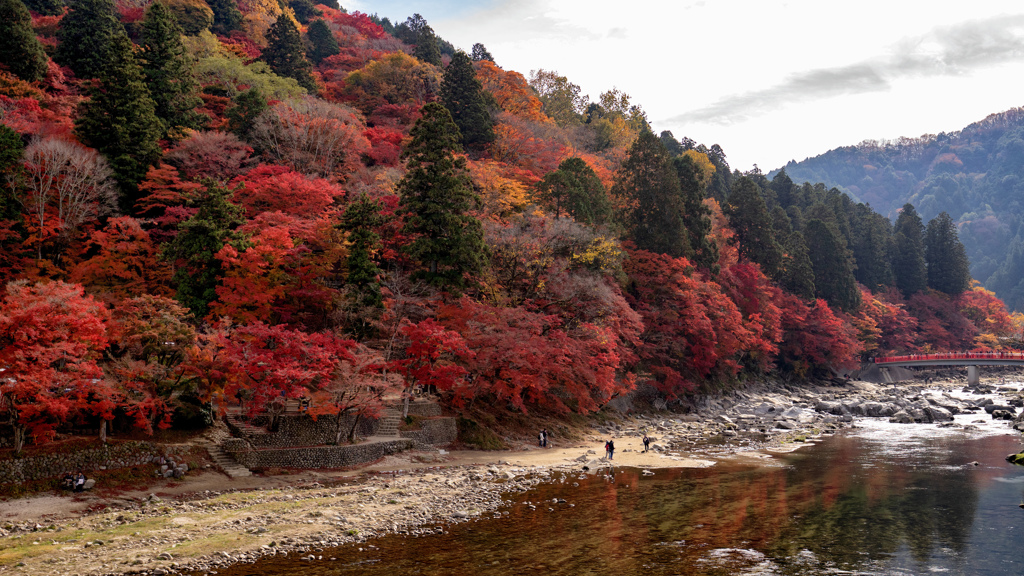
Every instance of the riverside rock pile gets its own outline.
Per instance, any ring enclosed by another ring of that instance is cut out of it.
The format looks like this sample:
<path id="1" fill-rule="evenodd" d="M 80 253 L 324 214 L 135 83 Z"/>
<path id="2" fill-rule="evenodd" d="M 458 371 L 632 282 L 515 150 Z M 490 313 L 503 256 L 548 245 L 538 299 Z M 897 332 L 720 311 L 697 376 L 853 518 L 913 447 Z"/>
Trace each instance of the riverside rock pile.
<path id="1" fill-rule="evenodd" d="M 1024 402 L 1019 386 L 966 388 L 961 385 L 913 383 L 888 386 L 854 381 L 850 384 L 792 388 L 776 383 L 733 393 L 722 398 L 705 398 L 699 402 L 692 413 L 670 418 L 637 416 L 622 423 L 610 423 L 596 429 L 602 436 L 617 439 L 635 439 L 646 433 L 652 438 L 652 450 L 666 454 L 682 452 L 712 454 L 747 449 L 766 448 L 820 434 L 827 434 L 852 424 L 856 417 L 887 418 L 890 422 L 912 424 L 938 424 L 951 427 L 972 425 L 954 423 L 954 415 L 973 412 L 980 419 L 1013 421 L 1013 428 L 1024 431 L 1024 413 L 1017 415 Z"/>

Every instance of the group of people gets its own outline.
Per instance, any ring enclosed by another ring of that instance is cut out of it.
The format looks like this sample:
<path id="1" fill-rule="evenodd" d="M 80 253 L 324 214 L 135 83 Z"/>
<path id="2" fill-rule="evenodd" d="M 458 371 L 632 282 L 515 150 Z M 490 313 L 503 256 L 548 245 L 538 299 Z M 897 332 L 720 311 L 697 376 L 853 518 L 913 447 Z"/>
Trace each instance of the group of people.
<path id="1" fill-rule="evenodd" d="M 614 441 L 610 439 L 605 443 L 606 458 L 611 461 L 613 458 L 615 448 Z M 645 432 L 642 440 L 644 445 L 644 451 L 645 453 L 649 451 L 650 443 L 650 439 Z"/>
<path id="2" fill-rule="evenodd" d="M 547 447 L 548 441 L 548 431 L 544 428 L 539 434 L 539 446 L 545 448 Z"/>
<path id="3" fill-rule="evenodd" d="M 83 492 L 86 481 L 86 476 L 80 471 L 76 474 L 67 473 L 62 480 L 62 487 L 77 492 Z"/>

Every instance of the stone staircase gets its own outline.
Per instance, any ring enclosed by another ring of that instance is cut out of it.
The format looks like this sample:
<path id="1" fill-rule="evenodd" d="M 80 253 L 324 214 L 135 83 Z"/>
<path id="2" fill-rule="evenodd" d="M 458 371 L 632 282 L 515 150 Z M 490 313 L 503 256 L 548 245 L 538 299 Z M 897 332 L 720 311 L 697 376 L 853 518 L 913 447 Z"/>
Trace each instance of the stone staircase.
<path id="1" fill-rule="evenodd" d="M 206 447 L 214 463 L 230 477 L 235 478 L 252 476 L 252 472 L 247 468 L 238 463 L 217 444 L 211 444 Z"/>
<path id="2" fill-rule="evenodd" d="M 401 422 L 401 414 L 400 410 L 390 408 L 386 408 L 380 420 L 380 423 L 377 431 L 376 436 L 381 437 L 399 437 L 399 433 L 398 429 Z"/>
<path id="3" fill-rule="evenodd" d="M 249 422 L 240 417 L 240 414 L 229 412 L 226 416 L 226 422 L 230 430 L 240 437 L 248 438 L 270 434 L 265 427 L 251 425 Z"/>

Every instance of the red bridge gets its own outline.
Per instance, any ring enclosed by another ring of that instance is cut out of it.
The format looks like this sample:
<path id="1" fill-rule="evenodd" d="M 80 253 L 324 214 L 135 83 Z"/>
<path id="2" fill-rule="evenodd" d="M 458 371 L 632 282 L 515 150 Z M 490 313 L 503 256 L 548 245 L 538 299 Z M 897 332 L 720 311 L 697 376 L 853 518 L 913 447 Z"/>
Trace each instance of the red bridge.
<path id="1" fill-rule="evenodd" d="M 978 384 L 980 375 L 978 366 L 991 365 L 1024 365 L 1024 353 L 1014 352 L 968 352 L 960 353 L 918 354 L 901 356 L 879 357 L 874 359 L 875 364 L 882 368 L 890 366 L 910 367 L 917 366 L 968 366 L 968 384 L 973 385 Z"/>

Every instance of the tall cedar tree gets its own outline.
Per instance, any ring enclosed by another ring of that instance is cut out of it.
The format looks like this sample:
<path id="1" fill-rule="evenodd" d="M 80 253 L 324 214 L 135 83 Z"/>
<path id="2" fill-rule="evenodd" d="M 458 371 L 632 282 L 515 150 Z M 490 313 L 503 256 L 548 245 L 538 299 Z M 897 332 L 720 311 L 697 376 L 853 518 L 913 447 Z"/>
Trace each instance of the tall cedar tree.
<path id="1" fill-rule="evenodd" d="M 398 185 L 401 207 L 407 218 L 404 231 L 415 238 L 404 249 L 413 258 L 421 263 L 424 269 L 416 272 L 413 278 L 422 279 L 434 286 L 458 290 L 465 287 L 468 279 L 478 274 L 483 267 L 486 250 L 480 221 L 467 212 L 479 203 L 479 197 L 473 192 L 464 157 L 454 155 L 460 151 L 458 129 L 446 108 L 438 103 L 427 103 L 422 110 L 422 116 L 416 123 L 410 133 L 412 140 L 403 156 L 408 158 L 408 171 Z"/>
<path id="2" fill-rule="evenodd" d="M 80 113 L 75 125 L 75 132 L 82 142 L 98 150 L 106 156 L 119 184 L 121 209 L 126 213 L 131 213 L 138 194 L 137 185 L 160 157 L 161 151 L 157 143 L 161 133 L 160 122 L 156 116 L 154 103 L 146 86 L 143 73 L 133 54 L 134 46 L 126 35 L 122 34 L 113 40 L 109 53 L 109 60 L 101 73 L 100 84 L 91 91 L 91 99 L 80 104 Z"/>
<path id="3" fill-rule="evenodd" d="M 252 87 L 247 90 L 236 95 L 234 99 L 234 105 L 225 112 L 228 120 L 228 129 L 244 141 L 250 141 L 251 134 L 258 118 L 269 107 L 267 100 L 258 87 Z"/>
<path id="4" fill-rule="evenodd" d="M 805 225 L 804 233 L 809 249 L 809 255 L 812 267 L 817 295 L 825 300 L 834 308 L 838 308 L 846 312 L 853 312 L 860 307 L 860 293 L 853 274 L 854 264 L 846 243 L 836 224 L 818 219 L 811 219 Z"/>
<path id="5" fill-rule="evenodd" d="M 472 46 L 471 53 L 471 57 L 474 62 L 481 61 L 487 61 L 494 62 L 494 58 L 482 43 L 476 43 Z"/>
<path id="6" fill-rule="evenodd" d="M 574 157 L 562 161 L 556 170 L 547 174 L 536 186 L 541 198 L 548 206 L 553 207 L 557 219 L 565 213 L 578 222 L 590 225 L 603 225 L 611 218 L 612 212 L 611 202 L 601 180 L 591 167 L 582 159 Z"/>
<path id="7" fill-rule="evenodd" d="M 350 304 L 355 320 L 349 328 L 361 340 L 373 336 L 375 330 L 372 322 L 383 308 L 383 298 L 380 281 L 382 272 L 371 256 L 380 249 L 381 237 L 376 231 L 385 222 L 380 213 L 383 207 L 380 202 L 362 194 L 358 199 L 349 204 L 343 215 L 340 228 L 348 232 L 349 250 L 347 261 L 348 276 L 346 282 Z"/>
<path id="8" fill-rule="evenodd" d="M 612 192 L 613 196 L 623 199 L 627 205 L 621 217 L 627 239 L 631 239 L 639 249 L 676 257 L 688 255 L 691 251 L 682 217 L 683 205 L 677 175 L 669 160 L 667 151 L 657 136 L 645 129 L 630 148 L 620 169 L 616 173 Z"/>
<path id="9" fill-rule="evenodd" d="M 442 65 L 441 53 L 436 34 L 430 26 L 424 25 L 418 32 L 416 36 L 416 44 L 412 55 L 423 62 L 429 63 L 438 66 Z"/>
<path id="10" fill-rule="evenodd" d="M 719 256 L 717 246 L 711 237 L 712 232 L 711 211 L 704 203 L 706 188 L 699 174 L 700 169 L 689 155 L 673 157 L 673 163 L 679 182 L 682 197 L 683 221 L 693 253 L 693 259 L 699 269 L 710 271 L 715 276 L 718 272 L 718 262 Z"/>
<path id="11" fill-rule="evenodd" d="M 69 13 L 61 19 L 57 35 L 59 43 L 54 56 L 55 62 L 69 67 L 79 79 L 98 78 L 111 58 L 110 50 L 115 39 L 125 36 L 125 32 L 120 22 L 113 0 L 75 0 Z"/>
<path id="12" fill-rule="evenodd" d="M 441 87 L 441 101 L 451 115 L 461 134 L 461 143 L 465 149 L 481 150 L 494 139 L 493 125 L 480 81 L 476 79 L 472 61 L 464 52 L 458 51 L 445 70 Z"/>
<path id="13" fill-rule="evenodd" d="M 316 93 L 316 85 L 311 74 L 312 66 L 306 57 L 301 38 L 299 32 L 287 14 L 281 14 L 267 33 L 268 47 L 262 52 L 262 57 L 276 74 L 294 79 L 311 93 Z"/>
<path id="14" fill-rule="evenodd" d="M 904 205 L 894 227 L 894 245 L 892 267 L 895 277 L 896 285 L 904 296 L 908 297 L 927 288 L 928 275 L 926 265 L 924 243 L 924 226 L 913 205 L 908 203 Z"/>
<path id="15" fill-rule="evenodd" d="M 952 296 L 956 296 L 972 288 L 968 259 L 963 245 L 959 239 L 956 225 L 948 213 L 943 212 L 928 223 L 925 238 L 925 252 L 929 287 Z"/>
<path id="16" fill-rule="evenodd" d="M 751 261 L 758 263 L 769 277 L 777 279 L 782 261 L 782 251 L 775 239 L 772 222 L 759 186 L 749 177 L 743 176 L 734 183 L 724 210 L 736 234 L 740 253 Z"/>
<path id="17" fill-rule="evenodd" d="M 891 261 L 893 247 L 892 226 L 888 218 L 872 211 L 869 205 L 857 204 L 854 208 L 854 216 L 857 223 L 853 227 L 852 247 L 857 267 L 855 274 L 857 280 L 872 291 L 876 292 L 883 288 L 895 284 Z"/>
<path id="18" fill-rule="evenodd" d="M 145 75 L 157 116 L 162 121 L 164 129 L 162 136 L 177 140 L 181 138 L 185 129 L 201 129 L 206 125 L 207 117 L 195 111 L 202 103 L 193 70 L 193 63 L 181 39 L 183 32 L 176 22 L 175 17 L 163 2 L 158 1 L 150 5 L 146 12 L 142 30 L 141 45 L 142 70 Z"/>
<path id="19" fill-rule="evenodd" d="M 3 24 L 0 36 L 0 68 L 6 68 L 21 79 L 31 82 L 40 79 L 46 74 L 48 67 L 48 60 L 42 45 L 37 38 L 33 29 L 29 12 L 21 0 L 0 0 L 0 20 Z"/>
<path id="20" fill-rule="evenodd" d="M 814 270 L 810 257 L 808 248 L 803 234 L 797 230 L 790 233 L 785 244 L 786 257 L 784 263 L 784 268 L 780 284 L 789 292 L 806 300 L 813 300 L 816 292 Z"/>
<path id="21" fill-rule="evenodd" d="M 211 30 L 215 33 L 221 35 L 229 35 L 232 31 L 241 29 L 243 17 L 238 7 L 236 0 L 209 0 L 208 4 L 214 15 L 214 21 Z"/>
<path id="22" fill-rule="evenodd" d="M 338 43 L 329 27 L 323 19 L 317 19 L 308 26 L 307 37 L 311 46 L 308 56 L 313 63 L 319 65 L 322 60 L 328 57 L 338 54 L 340 50 Z"/>
<path id="23" fill-rule="evenodd" d="M 316 3 L 311 0 L 290 0 L 286 3 L 293 11 L 298 22 L 305 25 L 310 23 L 311 20 L 324 16 L 321 11 L 315 7 Z"/>
<path id="24" fill-rule="evenodd" d="M 239 249 L 244 248 L 235 229 L 243 223 L 242 209 L 228 201 L 231 192 L 211 183 L 198 199 L 198 212 L 178 226 L 179 232 L 172 241 L 163 246 L 163 255 L 175 268 L 172 282 L 176 290 L 176 299 L 191 311 L 196 318 L 203 318 L 208 314 L 210 303 L 217 298 L 216 290 L 224 271 L 216 255 L 226 244 L 231 243 Z"/>

